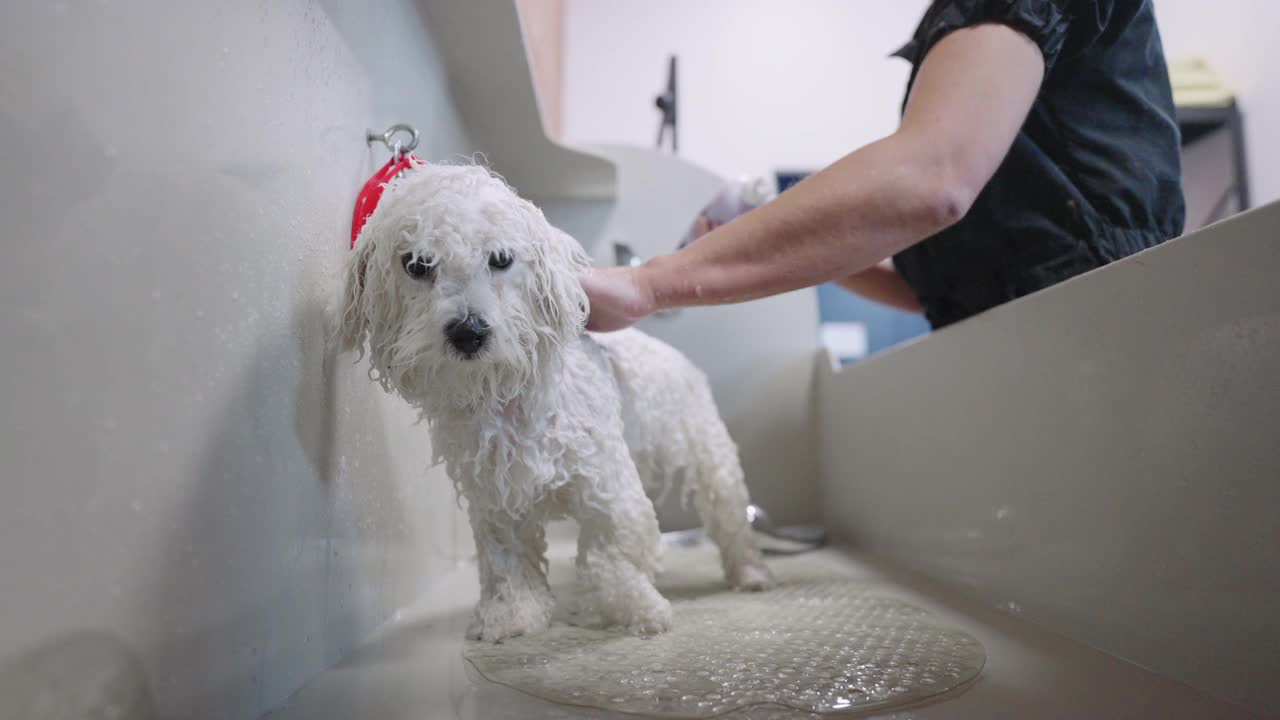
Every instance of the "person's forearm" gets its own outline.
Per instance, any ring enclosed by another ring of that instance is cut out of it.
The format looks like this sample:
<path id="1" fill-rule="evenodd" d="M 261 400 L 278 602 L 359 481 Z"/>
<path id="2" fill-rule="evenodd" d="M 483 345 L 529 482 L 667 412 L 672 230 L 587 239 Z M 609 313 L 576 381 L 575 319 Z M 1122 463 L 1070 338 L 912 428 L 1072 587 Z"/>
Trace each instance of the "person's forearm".
<path id="1" fill-rule="evenodd" d="M 652 260 L 636 270 L 634 279 L 641 295 L 650 297 L 657 309 L 745 301 L 849 277 L 958 221 L 1003 160 L 1039 89 L 1045 67 L 1039 49 L 1026 37 L 1003 25 L 983 25 L 954 31 L 938 42 L 923 61 L 898 131 L 847 156 L 785 192 L 774 201 L 712 231 L 685 249 Z"/>
<path id="2" fill-rule="evenodd" d="M 863 297 L 885 305 L 909 312 L 922 313 L 922 308 L 914 290 L 896 270 L 889 261 L 884 261 L 861 272 L 836 281 L 839 285 Z"/>
<path id="3" fill-rule="evenodd" d="M 788 190 L 775 200 L 707 234 L 681 251 L 653 259 L 639 269 L 659 308 L 746 301 L 848 277 L 960 219 L 970 199 L 955 190 L 963 186 L 948 181 L 948 171 L 929 150 L 927 143 L 901 132 L 862 148 Z"/>

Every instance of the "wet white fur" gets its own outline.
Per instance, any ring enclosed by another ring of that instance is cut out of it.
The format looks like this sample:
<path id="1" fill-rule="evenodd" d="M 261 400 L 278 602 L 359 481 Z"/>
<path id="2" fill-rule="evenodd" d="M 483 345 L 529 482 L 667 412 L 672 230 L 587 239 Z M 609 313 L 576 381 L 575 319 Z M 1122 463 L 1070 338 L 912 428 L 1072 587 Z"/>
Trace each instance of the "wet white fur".
<path id="1" fill-rule="evenodd" d="M 598 336 L 583 332 L 588 302 L 576 278 L 589 261 L 577 242 L 550 226 L 540 212 L 482 166 L 428 164 L 391 183 L 361 233 L 346 268 L 339 332 L 346 349 L 369 350 L 371 377 L 418 408 L 430 429 L 433 450 L 467 503 L 478 553 L 481 595 L 468 636 L 493 641 L 539 630 L 548 625 L 554 600 L 546 582 L 544 523 L 568 515 L 580 523 L 578 574 L 592 609 L 608 624 L 640 633 L 661 632 L 671 625 L 671 608 L 652 583 L 658 565 L 659 528 L 645 485 L 660 486 L 682 474 L 697 511 L 720 550 L 725 577 L 737 589 L 761 589 L 772 584 L 745 519 L 748 497 L 736 449 L 718 413 L 704 375 L 676 350 L 636 330 Z M 444 325 L 469 313 L 482 317 L 493 328 L 489 343 L 478 357 L 468 360 L 447 345 Z M 406 252 L 431 257 L 433 279 L 412 278 L 401 265 Z M 515 257 L 509 269 L 491 269 L 487 259 L 499 250 Z"/>

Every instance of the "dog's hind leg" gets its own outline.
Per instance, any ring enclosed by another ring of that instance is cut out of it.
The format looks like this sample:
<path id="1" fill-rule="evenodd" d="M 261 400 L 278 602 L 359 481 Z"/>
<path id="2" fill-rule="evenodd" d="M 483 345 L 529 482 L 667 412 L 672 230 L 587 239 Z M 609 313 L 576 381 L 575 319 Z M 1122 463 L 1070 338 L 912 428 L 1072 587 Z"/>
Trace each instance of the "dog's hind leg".
<path id="1" fill-rule="evenodd" d="M 478 557 L 481 597 L 474 610 L 474 618 L 467 631 L 467 637 L 492 642 L 545 629 L 549 624 L 555 601 L 546 578 L 546 546 L 543 524 L 535 518 L 516 519 L 500 514 L 472 511 L 471 520 Z"/>
<path id="2" fill-rule="evenodd" d="M 585 477 L 577 480 L 578 491 L 573 499 L 571 513 L 580 525 L 577 565 L 579 579 L 588 608 L 600 614 L 607 625 L 623 627 L 634 633 L 650 634 L 669 630 L 672 614 L 670 604 L 654 587 L 653 580 L 657 570 L 660 537 L 657 519 L 651 503 L 645 494 L 634 465 L 623 450 L 609 469 L 597 472 L 613 474 L 616 479 L 598 484 Z"/>
<path id="3" fill-rule="evenodd" d="M 717 416 L 712 422 L 706 422 L 691 439 L 685 481 L 691 491 L 694 507 L 709 535 L 719 549 L 722 566 L 728 582 L 733 589 L 756 591 L 771 588 L 774 582 L 757 546 L 747 518 L 748 495 L 737 449 L 724 425 Z"/>

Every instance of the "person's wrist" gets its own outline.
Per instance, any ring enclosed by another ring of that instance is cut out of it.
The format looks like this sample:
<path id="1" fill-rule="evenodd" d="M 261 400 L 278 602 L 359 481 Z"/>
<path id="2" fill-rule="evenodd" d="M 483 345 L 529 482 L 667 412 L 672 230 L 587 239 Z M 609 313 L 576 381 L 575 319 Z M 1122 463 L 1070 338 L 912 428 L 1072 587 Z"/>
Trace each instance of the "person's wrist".
<path id="1" fill-rule="evenodd" d="M 666 309 L 662 304 L 662 300 L 656 290 L 656 275 L 660 274 L 665 263 L 665 256 L 657 256 L 633 268 L 633 282 L 644 304 L 642 310 L 646 316 Z"/>

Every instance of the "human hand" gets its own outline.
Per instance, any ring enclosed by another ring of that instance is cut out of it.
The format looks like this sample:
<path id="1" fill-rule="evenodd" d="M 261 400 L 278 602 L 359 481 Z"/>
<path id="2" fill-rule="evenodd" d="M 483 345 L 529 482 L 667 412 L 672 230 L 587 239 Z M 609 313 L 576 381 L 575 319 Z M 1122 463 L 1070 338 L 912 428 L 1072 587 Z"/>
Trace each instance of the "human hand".
<path id="1" fill-rule="evenodd" d="M 623 267 L 593 268 L 580 277 L 581 284 L 589 299 L 589 317 L 586 329 L 598 332 L 608 332 L 623 329 L 656 311 L 656 301 L 650 288 L 643 281 L 641 267 Z"/>

